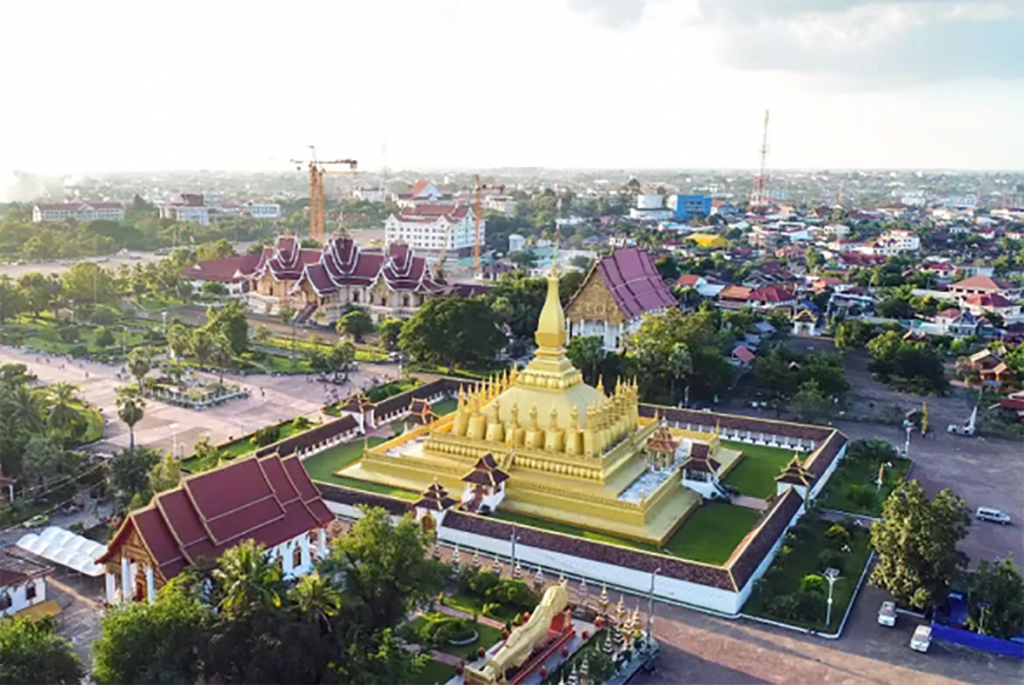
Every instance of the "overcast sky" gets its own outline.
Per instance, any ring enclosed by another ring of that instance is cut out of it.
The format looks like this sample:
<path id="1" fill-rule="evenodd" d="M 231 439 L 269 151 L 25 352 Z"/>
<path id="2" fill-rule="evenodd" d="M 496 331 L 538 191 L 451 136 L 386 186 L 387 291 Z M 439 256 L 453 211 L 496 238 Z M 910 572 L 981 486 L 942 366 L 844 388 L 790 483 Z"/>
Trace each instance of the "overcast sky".
<path id="1" fill-rule="evenodd" d="M 838 168 L 865 167 L 1024 169 L 1024 1 L 712 0 L 462 0 L 202 1 L 15 0 L 0 2 L 0 94 L 0 173 L 14 169 L 45 173 L 130 170 L 249 169 L 284 170 L 314 142 L 323 157 L 356 157 L 364 168 L 390 168 L 530 166 L 593 168 L 669 167 L 755 168 L 764 112 L 769 107 L 772 168 Z"/>

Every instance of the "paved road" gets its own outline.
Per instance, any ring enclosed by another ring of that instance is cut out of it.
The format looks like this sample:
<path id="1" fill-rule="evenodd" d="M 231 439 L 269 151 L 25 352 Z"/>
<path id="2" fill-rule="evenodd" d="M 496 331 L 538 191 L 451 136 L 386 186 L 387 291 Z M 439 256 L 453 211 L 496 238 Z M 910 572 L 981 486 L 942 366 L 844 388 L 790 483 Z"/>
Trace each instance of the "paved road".
<path id="1" fill-rule="evenodd" d="M 187 456 L 200 438 L 206 435 L 215 444 L 253 431 L 260 427 L 301 415 L 317 421 L 328 390 L 335 389 L 343 397 L 354 389 L 371 385 L 376 377 L 382 379 L 398 375 L 397 365 L 361 364 L 358 372 L 353 373 L 345 386 L 334 386 L 308 381 L 306 376 L 228 376 L 224 379 L 249 389 L 252 396 L 200 411 L 181 408 L 148 399 L 144 418 L 135 428 L 136 442 L 170 452 L 176 443 L 180 453 Z M 115 377 L 120 367 L 86 362 L 69 362 L 66 371 L 58 370 L 59 361 L 53 357 L 47 364 L 44 357 L 7 348 L 0 348 L 0 363 L 14 362 L 26 364 L 44 383 L 67 381 L 78 386 L 84 399 L 100 410 L 107 422 L 104 439 L 93 448 L 107 452 L 122 449 L 130 443 L 127 427 L 116 418 L 116 388 L 125 383 Z"/>

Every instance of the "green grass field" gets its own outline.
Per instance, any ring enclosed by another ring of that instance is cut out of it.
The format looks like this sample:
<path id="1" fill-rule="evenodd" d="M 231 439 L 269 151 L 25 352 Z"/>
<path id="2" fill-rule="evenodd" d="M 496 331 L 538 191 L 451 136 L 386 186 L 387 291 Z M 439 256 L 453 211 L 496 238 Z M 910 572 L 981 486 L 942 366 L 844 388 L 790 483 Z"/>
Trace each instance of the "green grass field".
<path id="1" fill-rule="evenodd" d="M 878 517 L 882 512 L 882 505 L 892 491 L 904 478 L 912 463 L 911 459 L 892 458 L 893 467 L 884 469 L 884 481 L 881 488 L 876 487 L 880 464 L 866 459 L 852 459 L 848 457 L 841 461 L 830 478 L 822 494 L 822 501 L 827 508 L 850 513 L 855 513 Z"/>
<path id="2" fill-rule="evenodd" d="M 455 669 L 434 659 L 430 661 L 419 675 L 415 676 L 410 685 L 443 685 L 449 680 L 456 675 Z"/>
<path id="3" fill-rule="evenodd" d="M 457 399 L 453 398 L 449 398 L 433 404 L 431 405 L 431 409 L 437 416 L 442 417 L 456 410 L 457 406 Z"/>
<path id="4" fill-rule="evenodd" d="M 801 579 L 807 575 L 820 573 L 824 570 L 818 560 L 818 555 L 827 548 L 825 534 L 833 521 L 815 521 L 809 522 L 814 538 L 793 545 L 788 555 L 779 555 L 768 570 L 781 569 L 779 585 L 775 596 L 794 592 L 799 588 Z M 851 551 L 845 554 L 841 576 L 834 587 L 831 630 L 836 630 L 842 619 L 870 553 L 870 533 L 865 528 L 846 526 L 853 536 L 850 545 Z M 824 614 L 818 621 L 805 621 L 773 615 L 767 608 L 764 598 L 759 592 L 754 592 L 743 608 L 744 612 L 819 630 L 825 630 Z"/>
<path id="5" fill-rule="evenodd" d="M 711 564 L 720 565 L 727 561 L 734 550 L 759 521 L 761 512 L 756 510 L 721 502 L 709 502 L 698 508 L 668 542 L 666 548 L 673 555 L 690 560 Z"/>
<path id="6" fill-rule="evenodd" d="M 340 445 L 306 459 L 303 463 L 312 480 L 395 497 L 401 499 L 412 501 L 419 499 L 419 493 L 346 477 L 335 476 L 335 472 L 355 462 L 363 455 L 363 441 L 358 440 Z M 386 441 L 386 439 L 372 436 L 368 441 L 370 448 Z"/>
<path id="7" fill-rule="evenodd" d="M 739 462 L 725 478 L 724 483 L 736 488 L 743 495 L 764 499 L 776 494 L 776 478 L 793 457 L 793 452 L 782 449 L 734 442 L 722 441 L 722 446 L 728 449 L 739 451 L 744 455 Z"/>

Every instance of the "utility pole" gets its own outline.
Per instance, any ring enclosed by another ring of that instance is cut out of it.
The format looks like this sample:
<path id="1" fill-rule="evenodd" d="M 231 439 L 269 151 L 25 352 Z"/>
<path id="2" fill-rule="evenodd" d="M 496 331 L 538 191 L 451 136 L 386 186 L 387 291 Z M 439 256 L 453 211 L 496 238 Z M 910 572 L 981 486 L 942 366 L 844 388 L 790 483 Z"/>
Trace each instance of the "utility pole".
<path id="1" fill-rule="evenodd" d="M 754 177 L 753 187 L 750 202 L 750 210 L 762 209 L 768 205 L 768 191 L 767 158 L 769 150 L 768 137 L 769 111 L 765 110 L 764 125 L 762 144 L 760 150 L 760 167 L 759 174 Z"/>
<path id="2" fill-rule="evenodd" d="M 661 572 L 661 568 L 657 567 L 651 574 L 651 584 L 648 598 L 649 600 L 649 607 L 647 625 L 647 639 L 646 641 L 649 649 L 652 642 L 653 633 L 654 607 L 654 595 L 656 576 Z"/>

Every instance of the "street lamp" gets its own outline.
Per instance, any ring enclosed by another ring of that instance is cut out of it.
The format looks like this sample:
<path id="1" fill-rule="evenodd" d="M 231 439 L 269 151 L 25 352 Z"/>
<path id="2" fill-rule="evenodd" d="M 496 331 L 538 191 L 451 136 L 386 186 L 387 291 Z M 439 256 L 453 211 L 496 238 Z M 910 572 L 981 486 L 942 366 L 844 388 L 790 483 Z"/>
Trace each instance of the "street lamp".
<path id="1" fill-rule="evenodd" d="M 826 628 L 830 628 L 831 612 L 833 601 L 833 590 L 835 582 L 840 578 L 840 570 L 834 567 L 830 567 L 825 570 L 823 578 L 829 583 L 829 592 L 827 602 L 826 624 Z"/>
<path id="2" fill-rule="evenodd" d="M 654 596 L 655 582 L 657 574 L 661 572 L 661 568 L 657 567 L 651 574 L 651 582 L 649 594 L 649 605 L 647 625 L 647 637 L 646 642 L 649 649 L 652 642 L 654 611 Z"/>
<path id="3" fill-rule="evenodd" d="M 978 604 L 980 611 L 979 633 L 984 634 L 984 621 L 986 609 L 990 608 L 990 604 L 986 602 L 979 602 Z"/>
<path id="4" fill-rule="evenodd" d="M 162 320 L 163 333 L 166 338 L 167 332 L 167 316 L 168 312 L 165 310 L 161 312 Z"/>
<path id="5" fill-rule="evenodd" d="M 177 432 L 178 424 L 176 423 L 172 423 L 170 427 L 171 427 L 172 431 L 172 455 L 174 459 L 178 458 Z"/>
<path id="6" fill-rule="evenodd" d="M 905 439 L 905 443 L 902 456 L 905 458 L 909 457 L 909 448 L 911 436 L 911 432 L 913 427 L 913 423 L 909 420 L 904 420 L 904 427 L 906 435 Z"/>

